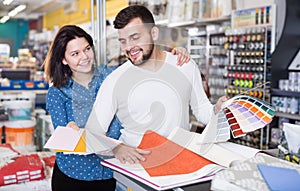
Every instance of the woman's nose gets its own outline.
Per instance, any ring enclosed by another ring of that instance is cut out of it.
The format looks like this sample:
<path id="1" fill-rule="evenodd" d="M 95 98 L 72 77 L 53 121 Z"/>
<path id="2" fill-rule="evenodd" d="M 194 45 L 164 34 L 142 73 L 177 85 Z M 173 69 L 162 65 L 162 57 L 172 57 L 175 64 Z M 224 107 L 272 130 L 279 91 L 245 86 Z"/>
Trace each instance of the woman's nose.
<path id="1" fill-rule="evenodd" d="M 86 52 L 82 52 L 82 58 L 88 58 L 88 56 Z"/>

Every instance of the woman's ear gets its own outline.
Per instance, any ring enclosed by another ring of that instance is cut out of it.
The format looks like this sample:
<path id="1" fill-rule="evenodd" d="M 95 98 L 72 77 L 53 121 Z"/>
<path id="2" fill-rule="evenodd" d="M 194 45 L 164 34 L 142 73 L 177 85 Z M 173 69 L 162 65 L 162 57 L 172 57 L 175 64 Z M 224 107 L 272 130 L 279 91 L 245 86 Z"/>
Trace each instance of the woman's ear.
<path id="1" fill-rule="evenodd" d="M 63 59 L 62 62 L 64 65 L 68 65 L 65 59 Z"/>
<path id="2" fill-rule="evenodd" d="M 159 35 L 159 31 L 158 27 L 154 26 L 153 28 L 152 26 L 151 32 L 152 38 L 154 41 L 158 40 Z"/>

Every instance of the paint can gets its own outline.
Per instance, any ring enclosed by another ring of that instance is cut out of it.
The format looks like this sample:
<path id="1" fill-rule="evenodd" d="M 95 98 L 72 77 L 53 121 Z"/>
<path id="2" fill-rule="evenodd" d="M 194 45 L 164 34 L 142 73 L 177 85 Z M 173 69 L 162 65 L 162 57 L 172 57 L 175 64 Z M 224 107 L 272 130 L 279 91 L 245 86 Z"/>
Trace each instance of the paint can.
<path id="1" fill-rule="evenodd" d="M 31 119 L 32 103 L 31 101 L 25 100 L 16 100 L 14 101 L 7 101 L 3 102 L 3 104 L 5 107 L 6 108 L 9 119 L 10 120 L 29 120 Z"/>
<path id="2" fill-rule="evenodd" d="M 20 120 L 16 121 L 10 121 L 4 122 L 5 132 L 5 141 L 6 143 L 10 143 L 13 146 L 28 146 L 33 145 L 33 136 L 34 130 L 36 123 L 34 120 Z"/>

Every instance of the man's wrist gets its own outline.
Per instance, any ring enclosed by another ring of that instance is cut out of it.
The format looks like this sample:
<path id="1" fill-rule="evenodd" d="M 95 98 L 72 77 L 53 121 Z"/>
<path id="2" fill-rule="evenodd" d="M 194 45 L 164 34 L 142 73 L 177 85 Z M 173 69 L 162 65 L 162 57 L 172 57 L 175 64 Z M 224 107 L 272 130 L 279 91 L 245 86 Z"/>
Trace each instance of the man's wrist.
<path id="1" fill-rule="evenodd" d="M 217 114 L 216 108 L 216 104 L 215 106 L 214 104 L 213 109 L 214 114 Z"/>

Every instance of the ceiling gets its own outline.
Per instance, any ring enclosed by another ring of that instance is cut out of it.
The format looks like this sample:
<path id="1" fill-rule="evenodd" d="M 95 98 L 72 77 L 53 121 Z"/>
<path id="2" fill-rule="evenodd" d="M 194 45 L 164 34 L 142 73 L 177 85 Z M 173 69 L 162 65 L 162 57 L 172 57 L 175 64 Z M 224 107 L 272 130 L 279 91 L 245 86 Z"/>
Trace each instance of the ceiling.
<path id="1" fill-rule="evenodd" d="M 13 17 L 19 19 L 37 19 L 38 17 L 43 15 L 56 9 L 66 5 L 74 1 L 75 0 L 15 0 L 9 5 L 5 5 L 3 4 L 3 0 L 0 0 L 0 18 L 3 16 L 7 15 L 9 11 L 10 11 L 16 7 L 21 4 L 26 4 L 26 9 L 22 12 Z"/>

